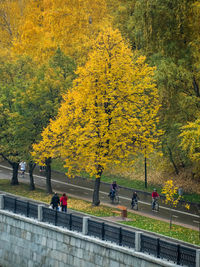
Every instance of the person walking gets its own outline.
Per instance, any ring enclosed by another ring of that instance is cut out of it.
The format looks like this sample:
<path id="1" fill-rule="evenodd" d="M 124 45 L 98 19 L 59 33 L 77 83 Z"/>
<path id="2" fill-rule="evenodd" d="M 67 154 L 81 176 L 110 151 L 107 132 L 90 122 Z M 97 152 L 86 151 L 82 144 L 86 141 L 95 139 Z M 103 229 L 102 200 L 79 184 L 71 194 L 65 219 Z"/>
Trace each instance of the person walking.
<path id="1" fill-rule="evenodd" d="M 24 161 L 20 162 L 19 166 L 20 164 L 21 176 L 25 177 L 24 176 L 26 168 L 26 163 L 27 162 Z"/>
<path id="2" fill-rule="evenodd" d="M 131 206 L 132 210 L 136 205 L 136 209 L 138 209 L 138 199 L 139 199 L 136 191 L 135 193 L 134 191 L 131 202 Z"/>
<path id="3" fill-rule="evenodd" d="M 60 200 L 62 211 L 67 212 L 67 202 L 68 198 L 64 192 L 62 196 L 60 199 Z"/>
<path id="4" fill-rule="evenodd" d="M 158 201 L 159 195 L 157 192 L 157 191 L 155 187 L 152 193 L 152 211 L 156 210 L 155 209 L 156 202 Z"/>
<path id="5" fill-rule="evenodd" d="M 51 200 L 50 206 L 51 204 L 52 206 L 52 208 L 58 210 L 58 206 L 60 205 L 60 200 L 58 194 L 55 192 Z"/>

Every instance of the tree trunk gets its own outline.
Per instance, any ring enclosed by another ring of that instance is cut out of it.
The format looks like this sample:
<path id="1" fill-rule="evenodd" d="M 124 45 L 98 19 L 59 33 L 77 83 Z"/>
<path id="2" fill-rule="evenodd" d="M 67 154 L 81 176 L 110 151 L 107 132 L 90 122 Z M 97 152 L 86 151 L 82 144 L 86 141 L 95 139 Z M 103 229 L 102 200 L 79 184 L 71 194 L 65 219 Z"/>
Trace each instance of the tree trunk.
<path id="1" fill-rule="evenodd" d="M 51 179 L 51 158 L 47 158 L 49 159 L 46 159 L 45 164 L 46 164 L 45 168 L 46 178 L 46 191 L 48 194 L 52 194 Z"/>
<path id="2" fill-rule="evenodd" d="M 100 184 L 101 176 L 103 172 L 103 167 L 100 165 L 98 165 L 97 168 L 97 176 L 95 182 L 93 194 L 93 206 L 98 206 L 100 205 L 99 194 Z"/>
<path id="3" fill-rule="evenodd" d="M 172 163 L 174 167 L 175 171 L 178 176 L 179 172 L 179 171 L 173 159 L 173 157 L 171 149 L 168 147 L 169 154 L 170 160 Z"/>
<path id="4" fill-rule="evenodd" d="M 19 163 L 15 162 L 12 162 L 12 164 L 9 160 L 9 162 L 11 165 L 13 170 L 11 182 L 11 185 L 18 185 L 19 184 L 18 179 L 18 173 Z"/>
<path id="5" fill-rule="evenodd" d="M 29 173 L 30 183 L 30 187 L 29 187 L 31 191 L 35 190 L 35 186 L 34 181 L 33 172 L 36 165 L 36 164 L 31 161 L 30 163 L 29 161 Z"/>
<path id="6" fill-rule="evenodd" d="M 147 188 L 147 159 L 145 155 L 144 165 L 145 171 L 145 188 Z"/>
<path id="7" fill-rule="evenodd" d="M 98 178 L 96 178 L 94 187 L 93 196 L 93 204 L 92 202 L 93 206 L 99 206 L 100 202 L 99 197 L 100 181 L 100 177 Z"/>
<path id="8" fill-rule="evenodd" d="M 5 160 L 12 166 L 13 172 L 12 174 L 11 185 L 17 185 L 19 184 L 18 179 L 18 175 L 19 163 L 17 162 L 13 162 L 6 157 L 6 156 L 1 153 L 0 154 L 3 158 Z"/>
<path id="9" fill-rule="evenodd" d="M 195 77 L 193 77 L 193 87 L 197 97 L 200 97 L 200 93 L 199 86 L 198 85 Z"/>

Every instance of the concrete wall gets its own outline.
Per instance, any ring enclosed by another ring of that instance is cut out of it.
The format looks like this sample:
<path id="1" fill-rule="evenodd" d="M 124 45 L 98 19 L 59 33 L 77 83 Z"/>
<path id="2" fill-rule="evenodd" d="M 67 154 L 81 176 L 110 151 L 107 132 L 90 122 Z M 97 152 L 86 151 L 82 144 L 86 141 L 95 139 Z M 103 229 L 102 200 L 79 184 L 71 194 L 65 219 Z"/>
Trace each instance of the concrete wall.
<path id="1" fill-rule="evenodd" d="M 100 240 L 61 228 L 8 212 L 4 210 L 0 210 L 0 266 L 5 267 L 13 266 L 18 267 L 46 267 L 62 267 L 66 266 L 89 267 L 98 267 L 102 266 L 109 267 L 145 267 L 168 266 L 176 266 L 175 264 L 171 264 L 141 253 Z"/>

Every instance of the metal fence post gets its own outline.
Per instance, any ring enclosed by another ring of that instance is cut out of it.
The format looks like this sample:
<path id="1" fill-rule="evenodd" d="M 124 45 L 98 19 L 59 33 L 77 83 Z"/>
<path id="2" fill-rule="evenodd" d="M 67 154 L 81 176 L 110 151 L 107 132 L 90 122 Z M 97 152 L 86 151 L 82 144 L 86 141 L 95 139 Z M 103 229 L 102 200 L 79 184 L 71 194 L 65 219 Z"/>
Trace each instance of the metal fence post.
<path id="1" fill-rule="evenodd" d="M 57 215 L 58 217 L 57 212 L 58 212 L 56 208 L 55 217 L 55 227 L 57 224 Z"/>
<path id="2" fill-rule="evenodd" d="M 88 221 L 89 217 L 83 217 L 82 231 L 82 234 L 87 235 L 88 233 Z"/>
<path id="3" fill-rule="evenodd" d="M 135 232 L 135 251 L 140 252 L 141 250 L 141 236 L 142 232 Z"/>
<path id="4" fill-rule="evenodd" d="M 180 265 L 180 257 L 181 259 L 180 254 L 180 245 L 177 245 L 177 264 Z"/>
<path id="5" fill-rule="evenodd" d="M 29 202 L 27 202 L 27 211 L 26 209 L 27 213 L 26 215 L 28 216 L 26 217 L 29 217 L 30 207 L 29 206 Z"/>
<path id="6" fill-rule="evenodd" d="M 15 197 L 14 202 L 14 213 L 16 213 L 17 203 L 17 199 Z"/>
<path id="7" fill-rule="evenodd" d="M 122 246 L 122 228 L 120 226 L 119 233 L 119 245 Z"/>
<path id="8" fill-rule="evenodd" d="M 157 238 L 157 258 L 160 258 L 160 240 L 161 239 Z"/>
<path id="9" fill-rule="evenodd" d="M 105 238 L 105 225 L 106 224 L 102 223 L 102 226 L 101 237 L 103 241 Z"/>
<path id="10" fill-rule="evenodd" d="M 72 214 L 70 213 L 69 225 L 69 229 L 72 230 Z"/>
<path id="11" fill-rule="evenodd" d="M 38 205 L 38 221 L 42 221 L 43 219 L 43 205 Z"/>
<path id="12" fill-rule="evenodd" d="M 4 195 L 2 194 L 0 194 L 0 209 L 4 209 Z"/>
<path id="13" fill-rule="evenodd" d="M 196 267 L 200 267 L 200 249 L 197 249 L 196 252 Z"/>

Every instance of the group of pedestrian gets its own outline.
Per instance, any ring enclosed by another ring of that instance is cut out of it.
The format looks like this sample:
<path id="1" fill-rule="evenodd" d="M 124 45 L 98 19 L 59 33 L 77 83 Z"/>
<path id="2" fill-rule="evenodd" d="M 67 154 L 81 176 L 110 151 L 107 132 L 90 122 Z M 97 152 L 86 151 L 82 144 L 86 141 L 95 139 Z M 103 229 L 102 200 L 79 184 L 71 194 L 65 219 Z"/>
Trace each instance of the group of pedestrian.
<path id="1" fill-rule="evenodd" d="M 61 211 L 66 212 L 67 212 L 67 202 L 68 198 L 64 192 L 63 195 L 59 198 L 58 194 L 55 192 L 51 200 L 50 206 L 54 209 L 57 210 L 59 210 L 59 207 L 61 207 Z"/>

